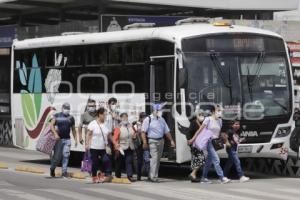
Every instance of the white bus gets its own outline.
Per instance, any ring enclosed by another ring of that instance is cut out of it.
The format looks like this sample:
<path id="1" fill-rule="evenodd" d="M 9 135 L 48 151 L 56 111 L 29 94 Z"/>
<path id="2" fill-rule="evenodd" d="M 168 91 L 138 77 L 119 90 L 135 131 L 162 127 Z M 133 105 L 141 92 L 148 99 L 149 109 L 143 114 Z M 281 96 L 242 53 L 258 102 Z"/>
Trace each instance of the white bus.
<path id="1" fill-rule="evenodd" d="M 185 133 L 190 123 L 190 116 L 198 109 L 204 108 L 206 103 L 218 103 L 223 107 L 224 129 L 228 128 L 229 121 L 236 118 L 241 120 L 243 130 L 241 134 L 247 138 L 246 142 L 238 147 L 240 157 L 257 157 L 282 158 L 282 152 L 289 150 L 289 138 L 294 127 L 292 116 L 293 106 L 293 94 L 291 68 L 288 57 L 287 47 L 282 37 L 275 33 L 259 29 L 232 25 L 225 23 L 203 24 L 199 23 L 157 28 L 149 28 L 101 33 L 92 33 L 51 37 L 14 41 L 12 48 L 12 83 L 11 100 L 14 145 L 27 149 L 35 149 L 36 141 L 47 123 L 51 114 L 51 107 L 55 107 L 59 111 L 62 103 L 68 101 L 71 105 L 72 112 L 78 125 L 80 115 L 84 110 L 88 98 L 93 98 L 101 105 L 106 105 L 107 99 L 114 96 L 118 99 L 120 110 L 127 111 L 134 119 L 140 111 L 150 112 L 149 102 L 166 102 L 164 116 L 171 129 L 173 135 L 176 140 L 176 151 L 166 148 L 163 158 L 167 161 L 181 163 L 190 161 L 190 150 L 187 144 Z M 72 151 L 84 151 L 83 145 L 76 148 L 72 146 Z M 220 151 L 220 156 L 225 156 L 225 151 Z"/>

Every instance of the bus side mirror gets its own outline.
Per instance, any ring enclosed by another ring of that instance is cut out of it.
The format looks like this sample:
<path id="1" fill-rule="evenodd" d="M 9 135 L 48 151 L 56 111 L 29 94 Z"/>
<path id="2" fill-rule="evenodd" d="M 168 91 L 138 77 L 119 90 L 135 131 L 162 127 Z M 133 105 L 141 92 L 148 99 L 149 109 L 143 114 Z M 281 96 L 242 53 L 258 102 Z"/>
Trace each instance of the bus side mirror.
<path id="1" fill-rule="evenodd" d="M 186 88 L 188 83 L 187 80 L 188 82 L 188 73 L 186 68 L 181 68 L 180 70 L 179 68 L 178 75 L 178 88 Z"/>

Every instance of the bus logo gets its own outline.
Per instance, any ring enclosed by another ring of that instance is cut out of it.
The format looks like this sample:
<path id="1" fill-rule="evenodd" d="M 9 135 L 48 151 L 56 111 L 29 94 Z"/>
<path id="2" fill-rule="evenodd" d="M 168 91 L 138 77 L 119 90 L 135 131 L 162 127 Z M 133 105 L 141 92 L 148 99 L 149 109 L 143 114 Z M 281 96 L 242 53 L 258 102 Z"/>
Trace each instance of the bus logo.
<path id="1" fill-rule="evenodd" d="M 241 134 L 242 137 L 258 137 L 258 132 L 256 131 L 243 131 Z"/>

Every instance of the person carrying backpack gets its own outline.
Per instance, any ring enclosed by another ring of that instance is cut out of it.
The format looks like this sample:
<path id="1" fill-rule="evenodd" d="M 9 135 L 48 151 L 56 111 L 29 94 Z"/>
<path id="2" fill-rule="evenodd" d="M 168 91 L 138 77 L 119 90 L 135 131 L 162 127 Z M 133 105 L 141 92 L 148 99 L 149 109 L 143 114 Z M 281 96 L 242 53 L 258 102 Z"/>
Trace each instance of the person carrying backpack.
<path id="1" fill-rule="evenodd" d="M 142 129 L 143 147 L 145 150 L 149 149 L 151 158 L 150 159 L 150 169 L 148 177 L 149 182 L 158 182 L 158 175 L 160 164 L 160 160 L 162 156 L 164 145 L 164 135 L 170 141 L 172 149 L 173 148 L 175 148 L 175 143 L 170 133 L 169 127 L 164 119 L 161 115 L 162 105 L 160 104 L 154 104 L 153 107 L 153 113 L 143 121 Z M 150 119 L 152 121 L 149 123 Z"/>

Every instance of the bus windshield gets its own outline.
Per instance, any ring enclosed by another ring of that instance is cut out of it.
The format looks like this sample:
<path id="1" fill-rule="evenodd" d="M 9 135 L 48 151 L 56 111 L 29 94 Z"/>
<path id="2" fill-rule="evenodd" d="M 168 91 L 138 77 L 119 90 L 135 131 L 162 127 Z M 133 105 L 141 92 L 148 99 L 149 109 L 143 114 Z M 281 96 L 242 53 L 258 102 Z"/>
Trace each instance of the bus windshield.
<path id="1" fill-rule="evenodd" d="M 185 53 L 184 59 L 184 63 L 187 68 L 188 74 L 188 79 L 187 94 L 188 98 L 194 105 L 203 102 L 214 102 L 221 103 L 224 105 L 243 105 L 248 104 L 261 105 L 264 109 L 264 116 L 274 116 L 288 114 L 291 108 L 290 101 L 290 91 L 287 63 L 284 56 L 270 55 L 265 55 L 265 57 L 261 63 L 257 62 L 257 56 L 232 55 L 228 54 L 220 55 L 216 57 L 195 53 Z"/>
<path id="2" fill-rule="evenodd" d="M 217 51 L 212 51 L 206 52 L 202 51 L 184 52 L 183 60 L 184 65 L 187 69 L 188 78 L 188 82 L 186 90 L 186 99 L 191 103 L 195 105 L 208 102 L 220 103 L 226 107 L 237 107 L 240 111 L 244 108 L 260 107 L 259 113 L 252 113 L 252 117 L 258 116 L 269 117 L 273 117 L 285 115 L 291 113 L 291 87 L 288 64 L 285 53 L 280 50 L 277 53 L 275 48 L 272 53 L 266 49 L 265 43 L 261 44 L 259 42 L 255 45 L 260 45 L 256 51 L 247 52 L 243 49 L 239 52 L 231 50 L 229 52 L 224 48 Z"/>

